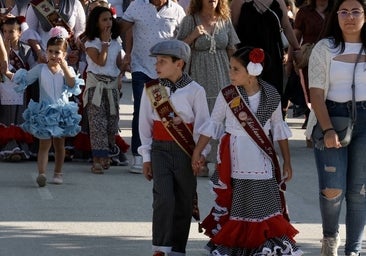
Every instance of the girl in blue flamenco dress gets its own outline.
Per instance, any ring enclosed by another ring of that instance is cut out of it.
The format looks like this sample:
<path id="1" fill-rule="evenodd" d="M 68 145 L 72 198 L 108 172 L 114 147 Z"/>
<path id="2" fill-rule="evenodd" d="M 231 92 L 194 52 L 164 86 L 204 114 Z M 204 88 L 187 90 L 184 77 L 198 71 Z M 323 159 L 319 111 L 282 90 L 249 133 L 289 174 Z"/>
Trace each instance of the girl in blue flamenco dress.
<path id="1" fill-rule="evenodd" d="M 14 74 L 7 70 L 5 74 L 17 84 L 16 91 L 24 91 L 26 87 L 34 82 L 38 79 L 39 87 L 39 103 L 31 100 L 23 114 L 24 122 L 21 126 L 23 129 L 39 139 L 39 147 L 37 161 L 39 174 L 36 180 L 40 188 L 46 186 L 46 170 L 48 162 L 48 154 L 53 144 L 55 155 L 55 160 L 54 175 L 51 183 L 58 184 L 63 184 L 62 168 L 65 156 L 65 137 L 72 137 L 79 133 L 80 129 L 79 124 L 81 117 L 78 113 L 78 108 L 77 104 L 73 102 L 69 102 L 69 98 L 72 94 L 76 95 L 81 94 L 80 85 L 84 84 L 83 79 L 76 77 L 74 70 L 67 63 L 65 59 L 67 51 L 67 32 L 59 27 L 54 27 L 50 32 L 51 37 L 47 43 L 47 54 L 48 62 L 45 64 L 39 64 L 28 71 L 21 69 Z"/>

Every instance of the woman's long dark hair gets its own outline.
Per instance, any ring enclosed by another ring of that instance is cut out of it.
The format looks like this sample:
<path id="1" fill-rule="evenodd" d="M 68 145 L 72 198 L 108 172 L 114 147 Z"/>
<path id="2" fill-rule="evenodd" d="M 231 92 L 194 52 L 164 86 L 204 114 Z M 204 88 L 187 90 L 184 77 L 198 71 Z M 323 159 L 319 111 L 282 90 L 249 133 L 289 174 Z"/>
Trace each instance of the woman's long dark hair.
<path id="1" fill-rule="evenodd" d="M 100 6 L 96 6 L 90 13 L 87 21 L 85 33 L 89 40 L 93 40 L 97 37 L 100 37 L 100 30 L 98 26 L 98 23 L 100 15 L 105 12 L 110 12 L 112 17 L 112 26 L 111 30 L 112 36 L 111 34 L 112 39 L 116 39 L 120 34 L 120 30 L 119 26 L 117 22 L 113 17 L 113 15 L 110 9 L 105 7 Z"/>
<path id="2" fill-rule="evenodd" d="M 340 53 L 344 52 L 345 46 L 345 42 L 344 40 L 342 31 L 339 25 L 338 16 L 337 11 L 338 11 L 341 4 L 347 0 L 339 0 L 337 1 L 336 1 L 330 14 L 326 26 L 325 33 L 323 34 L 323 38 L 332 38 L 334 42 L 334 48 L 336 48 L 340 46 Z M 366 26 L 364 22 L 360 34 L 362 44 L 365 49 L 366 49 Z M 364 12 L 363 16 L 364 14 L 365 16 L 366 8 L 366 1 L 364 0 L 355 0 L 360 3 Z"/>

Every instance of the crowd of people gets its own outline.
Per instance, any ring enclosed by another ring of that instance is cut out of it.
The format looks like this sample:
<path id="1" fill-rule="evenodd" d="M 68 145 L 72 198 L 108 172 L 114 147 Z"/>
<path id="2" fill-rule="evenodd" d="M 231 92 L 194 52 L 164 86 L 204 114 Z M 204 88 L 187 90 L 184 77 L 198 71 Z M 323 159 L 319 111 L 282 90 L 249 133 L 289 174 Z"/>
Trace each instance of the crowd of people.
<path id="1" fill-rule="evenodd" d="M 290 223 L 284 194 L 285 184 L 294 176 L 288 140 L 292 135 L 286 121 L 289 106 L 299 108 L 289 95 L 288 81 L 297 81 L 298 95 L 302 95 L 305 134 L 307 145 L 313 147 L 319 182 L 319 198 L 323 232 L 321 256 L 337 256 L 339 244 L 339 215 L 344 198 L 347 203 L 345 256 L 360 255 L 366 215 L 364 145 L 366 122 L 364 64 L 366 60 L 366 2 L 362 0 L 314 0 L 304 1 L 264 0 L 148 0 L 32 0 L 28 1 L 0 0 L 0 158 L 4 161 L 37 160 L 37 183 L 41 188 L 50 183 L 61 185 L 65 180 L 64 161 L 80 158 L 90 161 L 92 174 L 101 174 L 112 165 L 129 165 L 125 154 L 130 147 L 119 134 L 119 104 L 127 71 L 131 73 L 133 104 L 131 151 L 133 157 L 129 172 L 143 174 L 146 179 L 153 182 L 152 256 L 185 255 L 191 218 L 200 219 L 197 201 L 197 176 L 209 176 L 216 197 L 212 209 L 199 225 L 209 238 L 206 248 L 210 255 L 220 256 L 290 255 L 303 255 L 294 238 L 298 232 Z M 335 116 L 352 117 L 347 131 L 353 131 L 346 144 L 332 121 Z M 48 181 L 46 172 L 50 157 L 55 161 L 52 179 Z M 313 130 L 320 127 L 322 132 L 321 145 Z M 281 158 L 277 157 L 274 142 L 278 142 Z M 208 170 L 208 162 L 215 163 L 215 170 Z"/>

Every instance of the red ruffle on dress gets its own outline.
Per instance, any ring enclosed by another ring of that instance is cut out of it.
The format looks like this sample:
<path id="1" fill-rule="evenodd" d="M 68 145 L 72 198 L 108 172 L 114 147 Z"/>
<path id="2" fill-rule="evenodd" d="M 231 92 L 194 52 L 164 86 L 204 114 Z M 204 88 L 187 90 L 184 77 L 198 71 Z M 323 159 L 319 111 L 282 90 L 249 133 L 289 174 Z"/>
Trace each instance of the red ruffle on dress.
<path id="1" fill-rule="evenodd" d="M 230 143 L 230 135 L 226 134 L 221 140 L 220 147 L 220 154 L 221 162 L 217 166 L 217 170 L 211 178 L 213 189 L 217 196 L 215 200 L 216 204 L 202 223 L 205 232 L 211 239 L 208 245 L 209 250 L 215 255 L 239 255 L 243 256 L 260 255 L 302 255 L 302 251 L 298 249 L 293 238 L 299 232 L 281 215 L 281 205 L 278 186 L 277 182 L 275 178 L 263 180 L 235 179 L 231 178 Z M 282 254 L 277 254 L 279 249 Z"/>
<path id="2" fill-rule="evenodd" d="M 12 140 L 14 140 L 20 143 L 24 143 L 28 144 L 32 143 L 34 138 L 33 137 L 30 133 L 24 131 L 21 127 L 15 125 L 11 125 L 7 126 L 2 124 L 0 126 L 0 143 L 1 145 L 5 145 Z"/>

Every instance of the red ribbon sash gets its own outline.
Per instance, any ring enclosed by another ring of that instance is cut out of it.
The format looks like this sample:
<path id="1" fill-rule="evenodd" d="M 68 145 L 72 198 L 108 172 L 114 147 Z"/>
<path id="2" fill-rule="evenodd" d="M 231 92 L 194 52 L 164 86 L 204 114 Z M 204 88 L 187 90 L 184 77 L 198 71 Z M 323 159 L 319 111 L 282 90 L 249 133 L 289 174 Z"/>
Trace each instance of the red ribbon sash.
<path id="1" fill-rule="evenodd" d="M 192 156 L 195 145 L 192 132 L 188 125 L 180 118 L 170 101 L 165 87 L 160 85 L 158 80 L 153 80 L 145 84 L 147 94 L 151 102 L 152 106 L 158 114 L 164 127 L 174 140 L 189 157 Z"/>

